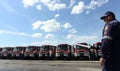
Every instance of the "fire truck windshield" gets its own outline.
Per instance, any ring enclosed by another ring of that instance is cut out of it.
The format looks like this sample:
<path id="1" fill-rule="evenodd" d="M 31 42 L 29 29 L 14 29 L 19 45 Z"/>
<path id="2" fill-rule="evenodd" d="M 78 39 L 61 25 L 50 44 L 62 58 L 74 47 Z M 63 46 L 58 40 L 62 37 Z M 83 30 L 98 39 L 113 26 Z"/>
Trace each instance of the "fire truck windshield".
<path id="1" fill-rule="evenodd" d="M 6 47 L 5 49 L 4 47 L 2 51 L 7 51 Z"/>
<path id="2" fill-rule="evenodd" d="M 95 46 L 97 48 L 101 48 L 101 43 L 96 43 Z"/>
<path id="3" fill-rule="evenodd" d="M 68 50 L 68 46 L 66 45 L 63 46 L 61 45 L 56 48 L 59 50 Z"/>
<path id="4" fill-rule="evenodd" d="M 97 44 L 97 46 L 96 44 L 97 48 L 101 48 L 101 44 Z"/>
<path id="5" fill-rule="evenodd" d="M 76 45 L 76 49 L 89 49 L 87 47 L 83 47 L 83 46 Z"/>
<path id="6" fill-rule="evenodd" d="M 26 51 L 32 51 L 34 49 L 32 47 L 28 47 L 27 46 Z"/>
<path id="7" fill-rule="evenodd" d="M 39 49 L 42 50 L 49 50 L 49 46 L 43 46 Z"/>
<path id="8" fill-rule="evenodd" d="M 11 50 L 9 49 L 11 48 L 3 48 L 2 52 L 7 51 Z"/>
<path id="9" fill-rule="evenodd" d="M 15 47 L 13 51 L 19 51 L 21 49 L 17 47 L 16 48 Z"/>

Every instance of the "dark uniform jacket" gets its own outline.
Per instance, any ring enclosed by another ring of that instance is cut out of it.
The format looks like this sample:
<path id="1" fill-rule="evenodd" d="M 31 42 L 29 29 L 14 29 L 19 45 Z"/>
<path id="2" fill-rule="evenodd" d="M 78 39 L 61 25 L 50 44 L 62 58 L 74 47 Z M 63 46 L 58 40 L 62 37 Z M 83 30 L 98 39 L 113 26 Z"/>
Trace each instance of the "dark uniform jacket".
<path id="1" fill-rule="evenodd" d="M 103 30 L 102 41 L 102 48 L 101 46 L 102 57 L 105 59 L 103 67 L 104 70 L 102 71 L 120 71 L 120 22 L 116 20 L 114 20 L 106 24 L 105 25 Z"/>

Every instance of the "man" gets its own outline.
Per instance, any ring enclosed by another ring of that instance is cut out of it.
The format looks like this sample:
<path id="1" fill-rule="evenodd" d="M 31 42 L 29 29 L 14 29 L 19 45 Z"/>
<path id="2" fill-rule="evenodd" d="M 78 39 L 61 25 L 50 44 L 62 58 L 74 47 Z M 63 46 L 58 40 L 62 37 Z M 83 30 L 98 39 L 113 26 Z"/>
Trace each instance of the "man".
<path id="1" fill-rule="evenodd" d="M 102 45 L 101 49 L 102 57 L 100 59 L 100 63 L 102 66 L 102 71 L 120 71 L 120 22 L 116 20 L 115 15 L 113 12 L 109 11 L 105 13 L 104 16 L 101 17 L 101 20 L 104 20 L 105 24 L 103 31 L 102 40 Z"/>

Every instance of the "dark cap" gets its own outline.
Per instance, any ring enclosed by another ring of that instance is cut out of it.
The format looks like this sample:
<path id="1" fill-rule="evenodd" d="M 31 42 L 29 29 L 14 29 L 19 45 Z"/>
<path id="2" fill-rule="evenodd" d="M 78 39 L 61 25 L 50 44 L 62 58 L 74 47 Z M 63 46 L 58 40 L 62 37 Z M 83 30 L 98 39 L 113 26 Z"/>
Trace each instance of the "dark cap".
<path id="1" fill-rule="evenodd" d="M 99 19 L 104 20 L 104 18 L 105 18 L 111 15 L 112 16 L 115 18 L 115 14 L 113 12 L 109 11 L 108 11 Z"/>

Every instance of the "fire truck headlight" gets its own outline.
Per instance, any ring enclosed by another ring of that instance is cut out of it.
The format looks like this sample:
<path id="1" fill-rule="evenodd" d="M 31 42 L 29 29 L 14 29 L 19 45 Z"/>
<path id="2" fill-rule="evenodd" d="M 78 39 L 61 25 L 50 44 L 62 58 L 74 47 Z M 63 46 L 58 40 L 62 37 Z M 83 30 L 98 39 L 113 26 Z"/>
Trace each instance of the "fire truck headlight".
<path id="1" fill-rule="evenodd" d="M 22 54 L 18 53 L 14 55 L 19 56 Z"/>
<path id="2" fill-rule="evenodd" d="M 58 53 L 56 53 L 56 57 L 58 57 Z"/>
<path id="3" fill-rule="evenodd" d="M 33 57 L 34 57 L 34 54 L 31 54 L 28 56 Z"/>
<path id="4" fill-rule="evenodd" d="M 57 55 L 60 56 L 60 54 Z"/>
<path id="5" fill-rule="evenodd" d="M 45 54 L 46 58 L 48 55 L 49 54 Z"/>
<path id="6" fill-rule="evenodd" d="M 68 56 L 67 52 L 65 55 L 64 53 L 64 56 Z"/>
<path id="7" fill-rule="evenodd" d="M 40 52 L 39 54 L 39 57 L 42 56 Z"/>
<path id="8" fill-rule="evenodd" d="M 89 53 L 85 53 L 84 56 L 89 56 Z"/>
<path id="9" fill-rule="evenodd" d="M 77 53 L 74 54 L 75 58 L 76 57 L 80 55 Z"/>

